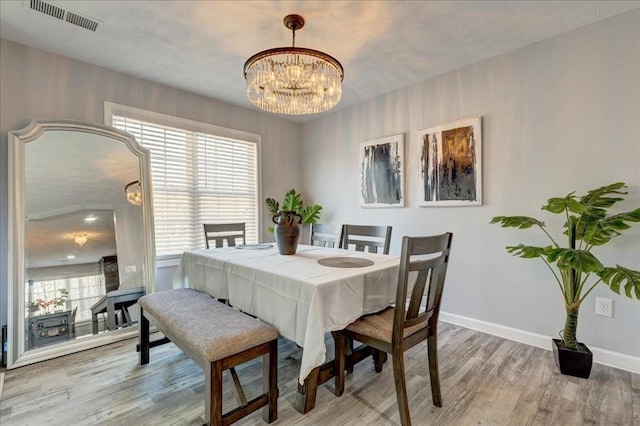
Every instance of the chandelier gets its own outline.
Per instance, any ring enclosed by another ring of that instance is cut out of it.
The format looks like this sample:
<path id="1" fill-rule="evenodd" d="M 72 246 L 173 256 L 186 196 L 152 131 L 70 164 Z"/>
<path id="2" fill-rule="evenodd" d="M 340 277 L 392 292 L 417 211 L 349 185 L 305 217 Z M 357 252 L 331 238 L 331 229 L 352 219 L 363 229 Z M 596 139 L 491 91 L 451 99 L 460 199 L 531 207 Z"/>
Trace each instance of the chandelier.
<path id="1" fill-rule="evenodd" d="M 296 115 L 320 113 L 329 110 L 340 101 L 342 90 L 341 85 L 344 75 L 343 67 L 336 59 L 320 51 L 304 48 L 295 47 L 295 31 L 300 29 L 305 25 L 304 17 L 297 15 L 289 15 L 284 18 L 284 25 L 292 31 L 292 47 L 283 47 L 266 50 L 253 55 L 245 62 L 244 73 L 247 84 L 247 93 L 249 101 L 261 109 L 274 113 Z"/>
<path id="2" fill-rule="evenodd" d="M 78 246 L 83 247 L 86 243 L 88 240 L 88 235 L 85 233 L 79 233 L 73 235 L 74 241 Z"/>
<path id="3" fill-rule="evenodd" d="M 137 206 L 141 205 L 142 201 L 142 196 L 140 182 L 138 181 L 134 181 L 129 183 L 125 187 L 125 191 L 128 202 L 132 204 Z"/>

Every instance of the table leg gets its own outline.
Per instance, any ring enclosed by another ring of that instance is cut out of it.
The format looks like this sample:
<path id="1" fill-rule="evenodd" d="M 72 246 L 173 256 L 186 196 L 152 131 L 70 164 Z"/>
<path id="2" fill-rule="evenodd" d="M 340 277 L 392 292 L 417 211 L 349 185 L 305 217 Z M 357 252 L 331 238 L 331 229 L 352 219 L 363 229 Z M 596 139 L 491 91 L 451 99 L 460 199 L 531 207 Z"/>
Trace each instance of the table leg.
<path id="1" fill-rule="evenodd" d="M 315 407 L 317 388 L 321 385 L 334 378 L 336 374 L 334 359 L 326 362 L 322 365 L 313 369 L 306 378 L 303 385 L 298 384 L 298 392 L 296 395 L 295 409 L 304 415 Z M 346 357 L 345 369 L 354 365 L 367 358 L 373 354 L 373 348 L 366 345 L 362 345 Z"/>
<path id="2" fill-rule="evenodd" d="M 296 410 L 303 414 L 307 413 L 315 407 L 315 403 L 319 377 L 320 367 L 316 367 L 309 374 L 304 381 L 304 385 L 298 384 L 298 392 L 296 396 L 296 401 L 295 406 Z"/>
<path id="3" fill-rule="evenodd" d="M 132 324 L 132 322 L 130 314 L 126 306 L 123 305 L 122 307 L 123 323 L 124 326 L 131 326 Z"/>
<path id="4" fill-rule="evenodd" d="M 111 331 L 116 329 L 117 328 L 116 317 L 114 302 L 113 298 L 109 297 L 108 296 L 106 301 L 107 305 L 108 325 L 108 329 Z"/>
<path id="5" fill-rule="evenodd" d="M 92 334 L 98 334 L 99 330 L 98 323 L 98 317 L 97 313 L 93 313 L 92 311 Z"/>

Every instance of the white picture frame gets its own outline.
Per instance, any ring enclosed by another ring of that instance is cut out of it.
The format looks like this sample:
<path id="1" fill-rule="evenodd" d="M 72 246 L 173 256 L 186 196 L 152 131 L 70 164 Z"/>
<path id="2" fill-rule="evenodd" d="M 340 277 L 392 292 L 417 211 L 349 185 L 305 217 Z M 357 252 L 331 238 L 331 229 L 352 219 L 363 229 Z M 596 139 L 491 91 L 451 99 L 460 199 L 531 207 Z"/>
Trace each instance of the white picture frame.
<path id="1" fill-rule="evenodd" d="M 404 133 L 381 138 L 360 143 L 359 148 L 359 159 L 360 171 L 359 188 L 360 206 L 364 208 L 378 208 L 405 207 L 404 184 Z"/>
<path id="2" fill-rule="evenodd" d="M 458 120 L 424 129 L 418 131 L 419 186 L 418 205 L 423 207 L 444 206 L 482 206 L 482 120 L 480 116 Z"/>

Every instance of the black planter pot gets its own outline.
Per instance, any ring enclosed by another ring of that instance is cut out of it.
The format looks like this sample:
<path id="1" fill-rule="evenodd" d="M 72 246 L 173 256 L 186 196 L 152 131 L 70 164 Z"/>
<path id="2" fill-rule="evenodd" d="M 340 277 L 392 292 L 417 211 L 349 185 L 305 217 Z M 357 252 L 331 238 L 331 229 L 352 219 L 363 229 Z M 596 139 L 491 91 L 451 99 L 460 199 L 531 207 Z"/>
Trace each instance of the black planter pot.
<path id="1" fill-rule="evenodd" d="M 578 342 L 578 349 L 572 349 L 567 347 L 562 340 L 557 339 L 553 339 L 553 349 L 555 362 L 562 374 L 583 378 L 588 378 L 592 367 L 593 355 L 586 345 Z"/>
<path id="2" fill-rule="evenodd" d="M 294 211 L 281 210 L 272 219 L 275 225 L 274 232 L 277 246 L 280 254 L 283 255 L 292 255 L 296 254 L 300 233 L 300 225 L 302 221 L 302 217 Z"/>

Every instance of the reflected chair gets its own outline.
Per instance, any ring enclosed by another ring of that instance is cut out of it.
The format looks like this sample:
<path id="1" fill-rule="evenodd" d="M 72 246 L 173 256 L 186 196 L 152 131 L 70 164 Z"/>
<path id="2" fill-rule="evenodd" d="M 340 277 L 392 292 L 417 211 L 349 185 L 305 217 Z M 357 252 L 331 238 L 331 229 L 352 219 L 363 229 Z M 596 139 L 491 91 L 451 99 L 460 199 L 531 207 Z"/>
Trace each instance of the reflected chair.
<path id="1" fill-rule="evenodd" d="M 237 239 L 241 239 L 241 244 L 245 244 L 245 223 L 229 223 L 225 224 L 203 224 L 206 248 L 209 249 L 211 245 L 216 248 L 223 247 L 225 241 L 229 247 L 236 246 Z"/>
<path id="2" fill-rule="evenodd" d="M 310 239 L 310 245 L 315 246 L 334 248 L 339 247 L 342 238 L 341 229 L 338 225 L 326 224 L 319 224 L 315 223 L 311 224 Z"/>
<path id="3" fill-rule="evenodd" d="M 392 226 L 376 226 L 354 225 L 343 225 L 341 236 L 340 248 L 349 249 L 351 245 L 358 251 L 367 251 L 371 253 L 377 253 L 380 247 L 383 254 L 389 254 L 390 243 L 392 230 Z"/>
<path id="4" fill-rule="evenodd" d="M 403 237 L 395 306 L 374 314 L 364 316 L 349 325 L 345 329 L 334 332 L 335 344 L 335 394 L 340 397 L 344 390 L 344 372 L 347 365 L 347 338 L 357 340 L 373 348 L 373 355 L 376 372 L 380 372 L 387 353 L 391 354 L 398 405 L 402 426 L 411 425 L 408 403 L 403 352 L 427 339 L 429 367 L 433 405 L 442 406 L 437 355 L 437 326 L 440 306 L 452 239 L 451 232 L 436 236 L 424 237 Z M 411 296 L 407 304 L 408 292 Z"/>

